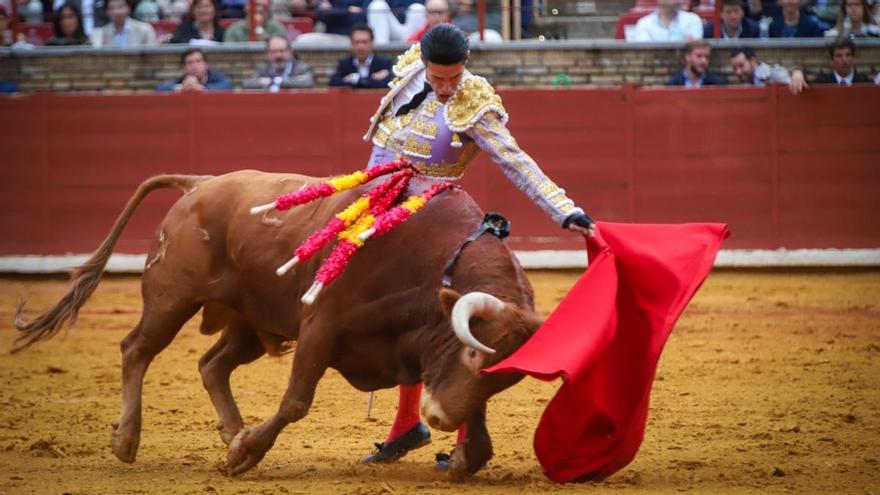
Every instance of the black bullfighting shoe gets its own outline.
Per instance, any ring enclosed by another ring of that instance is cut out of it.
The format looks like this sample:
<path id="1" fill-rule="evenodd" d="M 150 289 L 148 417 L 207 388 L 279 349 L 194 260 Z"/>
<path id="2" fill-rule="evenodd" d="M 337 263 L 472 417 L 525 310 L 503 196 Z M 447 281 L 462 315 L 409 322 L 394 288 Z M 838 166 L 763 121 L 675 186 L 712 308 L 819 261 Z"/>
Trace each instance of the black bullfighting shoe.
<path id="1" fill-rule="evenodd" d="M 435 454 L 435 469 L 439 471 L 448 471 L 450 467 L 451 455 L 444 452 L 439 453 Z"/>
<path id="2" fill-rule="evenodd" d="M 386 463 L 395 461 L 401 458 L 409 452 L 429 444 L 431 440 L 430 430 L 420 421 L 414 427 L 387 443 L 376 443 L 376 451 L 361 459 L 361 463 Z"/>

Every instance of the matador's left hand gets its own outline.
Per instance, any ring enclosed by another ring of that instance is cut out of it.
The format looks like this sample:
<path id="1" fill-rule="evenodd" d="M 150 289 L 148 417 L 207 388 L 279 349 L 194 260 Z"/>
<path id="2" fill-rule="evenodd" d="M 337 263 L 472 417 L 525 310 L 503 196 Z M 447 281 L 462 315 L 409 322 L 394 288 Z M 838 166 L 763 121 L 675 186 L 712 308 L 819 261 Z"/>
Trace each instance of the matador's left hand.
<path id="1" fill-rule="evenodd" d="M 592 237 L 595 235 L 595 222 L 590 216 L 582 212 L 574 213 L 568 216 L 563 223 L 563 227 L 575 231 L 580 232 L 585 235 Z"/>

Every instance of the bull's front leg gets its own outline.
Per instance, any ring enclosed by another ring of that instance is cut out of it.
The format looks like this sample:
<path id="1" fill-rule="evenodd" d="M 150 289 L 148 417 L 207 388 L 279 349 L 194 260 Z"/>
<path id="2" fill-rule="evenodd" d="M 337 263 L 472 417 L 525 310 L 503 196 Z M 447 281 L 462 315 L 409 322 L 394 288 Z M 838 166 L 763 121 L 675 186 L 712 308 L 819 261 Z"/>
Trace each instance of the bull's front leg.
<path id="1" fill-rule="evenodd" d="M 467 431 L 464 441 L 455 447 L 450 459 L 449 477 L 451 481 L 462 481 L 484 467 L 493 455 L 491 440 L 486 425 L 485 406 L 471 416 L 467 422 Z"/>
<path id="2" fill-rule="evenodd" d="M 230 444 L 227 460 L 227 472 L 233 476 L 243 473 L 256 465 L 267 453 L 284 427 L 302 418 L 307 414 L 313 399 L 317 383 L 323 375 L 328 365 L 331 352 L 331 342 L 327 329 L 316 325 L 310 325 L 301 331 L 294 358 L 292 375 L 278 411 L 275 415 L 257 427 L 244 429 L 235 436 Z"/>

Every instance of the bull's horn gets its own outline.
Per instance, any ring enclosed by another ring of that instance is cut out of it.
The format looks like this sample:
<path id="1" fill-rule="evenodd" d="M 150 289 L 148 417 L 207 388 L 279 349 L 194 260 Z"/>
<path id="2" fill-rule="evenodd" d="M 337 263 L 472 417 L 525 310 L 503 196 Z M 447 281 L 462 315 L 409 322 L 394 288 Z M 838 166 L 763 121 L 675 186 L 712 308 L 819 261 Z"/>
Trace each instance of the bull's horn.
<path id="1" fill-rule="evenodd" d="M 455 304 L 452 310 L 451 319 L 453 330 L 460 341 L 473 348 L 488 353 L 495 353 L 495 350 L 486 346 L 477 340 L 473 335 L 470 329 L 469 324 L 470 318 L 477 315 L 490 316 L 503 310 L 505 304 L 496 297 L 486 293 L 480 292 L 471 292 L 462 296 Z"/>

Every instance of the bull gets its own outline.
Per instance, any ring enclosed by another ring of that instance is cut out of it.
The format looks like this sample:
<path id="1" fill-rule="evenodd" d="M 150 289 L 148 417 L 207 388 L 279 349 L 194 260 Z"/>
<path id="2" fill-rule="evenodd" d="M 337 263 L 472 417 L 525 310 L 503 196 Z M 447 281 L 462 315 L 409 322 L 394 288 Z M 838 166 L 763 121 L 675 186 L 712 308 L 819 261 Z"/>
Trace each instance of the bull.
<path id="1" fill-rule="evenodd" d="M 97 286 L 115 244 L 132 214 L 151 191 L 175 187 L 185 192 L 164 217 L 150 246 L 142 281 L 143 310 L 140 320 L 122 342 L 122 409 L 111 435 L 111 449 L 120 461 L 134 463 L 140 442 L 143 378 L 152 360 L 172 341 L 184 323 L 202 309 L 201 333 L 221 336 L 199 361 L 200 376 L 218 415 L 221 439 L 228 445 L 227 473 L 238 476 L 260 462 L 284 427 L 303 418 L 309 410 L 317 384 L 328 367 L 335 369 L 356 389 L 369 391 L 422 381 L 427 391 L 421 412 L 431 427 L 448 432 L 467 424 L 467 437 L 455 450 L 450 462 L 450 478 L 459 480 L 478 471 L 493 455 L 485 420 L 486 400 L 523 378 L 517 374 L 480 374 L 480 370 L 501 360 L 523 344 L 541 323 L 534 309 L 532 287 L 508 246 L 495 236 L 483 236 L 464 249 L 455 268 L 452 288 L 440 288 L 441 271 L 454 248 L 483 220 L 481 210 L 465 192 L 456 188 L 440 194 L 398 230 L 372 240 L 355 256 L 341 277 L 326 289 L 312 306 L 303 304 L 299 297 L 308 289 L 323 257 L 317 256 L 280 278 L 274 270 L 288 258 L 292 249 L 370 187 L 371 182 L 353 190 L 283 212 L 269 212 L 258 218 L 248 214 L 251 207 L 319 180 L 301 175 L 241 171 L 215 177 L 162 175 L 143 182 L 122 211 L 100 248 L 73 275 L 70 291 L 51 308 L 27 323 L 22 319 L 23 303 L 16 310 L 15 325 L 21 332 L 13 352 L 54 336 L 66 323 L 70 323 Z M 253 361 L 265 354 L 280 355 L 296 342 L 291 377 L 276 414 L 258 426 L 246 429 L 230 387 L 230 374 L 239 366 Z M 413 180 L 410 192 L 421 192 L 427 184 Z"/>

